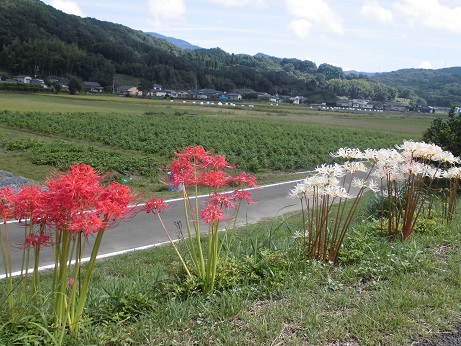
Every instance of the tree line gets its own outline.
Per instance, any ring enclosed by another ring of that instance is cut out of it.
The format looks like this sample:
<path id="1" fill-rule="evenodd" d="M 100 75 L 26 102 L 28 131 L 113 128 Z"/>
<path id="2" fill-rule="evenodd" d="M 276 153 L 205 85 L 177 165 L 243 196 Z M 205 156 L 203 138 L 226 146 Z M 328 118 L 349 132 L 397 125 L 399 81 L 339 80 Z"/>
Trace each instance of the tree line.
<path id="1" fill-rule="evenodd" d="M 461 97 L 458 77 L 449 79 L 449 83 L 442 84 L 443 77 L 436 81 L 440 91 L 428 91 L 428 86 L 418 82 L 414 85 L 404 84 L 405 75 L 381 74 L 370 77 L 359 74 L 347 74 L 339 67 L 323 63 L 318 66 L 313 61 L 265 56 L 253 56 L 241 54 L 230 54 L 219 48 L 187 50 L 180 49 L 166 41 L 118 24 L 65 14 L 37 0 L 0 0 L 0 66 L 14 74 L 32 74 L 38 69 L 39 76 L 74 76 L 83 80 L 99 82 L 103 86 L 112 86 L 114 75 L 125 75 L 139 81 L 141 87 L 158 83 L 176 89 L 210 88 L 227 91 L 238 89 L 253 90 L 282 95 L 305 96 L 310 103 L 333 102 L 340 96 L 355 98 L 364 98 L 376 101 L 391 101 L 398 96 L 412 99 L 417 103 L 436 102 L 439 106 L 451 104 L 454 95 Z"/>

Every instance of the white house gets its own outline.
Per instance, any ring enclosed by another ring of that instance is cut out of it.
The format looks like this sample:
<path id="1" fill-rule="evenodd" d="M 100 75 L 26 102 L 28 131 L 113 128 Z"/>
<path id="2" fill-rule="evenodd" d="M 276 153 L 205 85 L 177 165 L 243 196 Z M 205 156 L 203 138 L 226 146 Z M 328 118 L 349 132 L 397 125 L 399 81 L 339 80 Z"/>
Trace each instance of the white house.
<path id="1" fill-rule="evenodd" d="M 18 75 L 14 77 L 14 80 L 20 83 L 30 83 L 30 82 L 32 79 L 32 77 L 25 75 Z"/>
<path id="2" fill-rule="evenodd" d="M 234 100 L 238 101 L 242 100 L 242 96 L 240 94 L 236 93 L 226 93 L 226 95 L 228 98 L 228 100 Z"/>

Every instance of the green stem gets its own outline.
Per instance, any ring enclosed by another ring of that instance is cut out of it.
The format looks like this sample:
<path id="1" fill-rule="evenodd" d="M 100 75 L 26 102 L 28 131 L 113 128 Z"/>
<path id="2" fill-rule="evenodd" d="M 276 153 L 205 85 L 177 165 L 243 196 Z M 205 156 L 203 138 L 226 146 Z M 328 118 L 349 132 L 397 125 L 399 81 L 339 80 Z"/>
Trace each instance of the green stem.
<path id="1" fill-rule="evenodd" d="M 12 272 L 11 266 L 10 247 L 8 233 L 8 228 L 7 221 L 8 220 L 4 219 L 4 223 L 5 235 L 6 240 L 4 241 L 3 237 L 3 233 L 0 228 L 0 242 L 2 253 L 4 267 L 5 275 L 5 279 L 7 283 L 7 291 L 9 308 L 11 313 L 13 312 L 14 308 L 14 303 L 13 288 L 11 272 Z M 6 250 L 5 247 L 5 241 L 6 243 Z"/>
<path id="2" fill-rule="evenodd" d="M 95 242 L 92 250 L 90 260 L 87 267 L 85 275 L 83 284 L 79 293 L 78 303 L 75 314 L 75 322 L 76 330 L 80 322 L 89 289 L 93 271 L 97 256 L 103 236 L 105 231 L 105 227 L 99 231 L 96 236 Z"/>

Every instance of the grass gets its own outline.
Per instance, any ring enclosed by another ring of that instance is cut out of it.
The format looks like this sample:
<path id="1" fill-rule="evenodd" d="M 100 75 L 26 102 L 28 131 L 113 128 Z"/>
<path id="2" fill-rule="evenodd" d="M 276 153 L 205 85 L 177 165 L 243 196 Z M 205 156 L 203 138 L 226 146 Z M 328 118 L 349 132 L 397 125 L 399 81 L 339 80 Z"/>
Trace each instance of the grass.
<path id="1" fill-rule="evenodd" d="M 293 235 L 295 231 L 301 229 L 299 217 L 294 215 L 240 228 L 236 233 L 229 262 L 221 268 L 218 289 L 211 295 L 203 296 L 197 292 L 198 281 L 182 281 L 184 277 L 172 247 L 165 246 L 97 262 L 82 330 L 78 336 L 66 336 L 65 345 L 352 345 L 408 345 L 451 329 L 454 321 L 460 321 L 461 301 L 461 238 L 457 221 L 447 225 L 440 219 L 423 220 L 409 242 L 392 244 L 379 235 L 376 224 L 358 219 L 347 235 L 337 267 L 301 259 Z M 281 122 L 338 126 L 398 134 L 419 140 L 422 131 L 428 127 L 432 118 L 424 115 L 333 112 L 319 112 L 306 107 L 256 105 L 255 110 L 224 108 L 211 110 L 205 107 L 157 101 L 94 95 L 85 96 L 0 94 L 1 109 L 27 111 L 68 112 L 80 111 L 137 114 L 153 109 L 168 114 L 183 112 L 212 116 L 265 119 L 269 117 Z M 0 304 L 0 344 L 52 344 L 54 330 L 46 314 L 28 312 L 11 318 L 4 309 L 6 304 Z M 39 181 L 53 169 L 48 166 L 30 165 L 22 153 L 13 153 L 2 150 L 0 154 L 1 168 Z M 0 136 L 33 137 L 51 141 L 57 139 L 0 127 Z M 264 172 L 257 178 L 264 182 L 293 178 L 289 172 Z M 0 303 L 5 298 L 3 282 L 0 282 Z M 112 149 L 92 142 L 102 149 Z"/>
<path id="2" fill-rule="evenodd" d="M 173 102 L 158 100 L 121 97 L 114 95 L 23 94 L 13 93 L 0 93 L 0 110 L 27 112 L 39 111 L 54 114 L 66 114 L 74 112 L 94 112 L 101 115 L 124 114 L 163 114 L 167 115 L 184 114 L 195 114 L 216 119 L 246 119 L 260 122 L 275 124 L 280 128 L 286 125 L 299 124 L 303 126 L 329 128 L 336 129 L 340 127 L 346 129 L 353 129 L 356 136 L 362 131 L 373 131 L 381 136 L 386 135 L 393 139 L 390 145 L 395 144 L 394 140 L 403 139 L 420 139 L 422 131 L 426 129 L 432 120 L 432 116 L 416 114 L 388 112 L 388 113 L 334 111 L 330 112 L 320 112 L 307 106 L 282 105 L 275 107 L 265 103 L 256 103 L 254 108 L 237 106 L 233 107 L 192 104 L 191 100 L 186 103 L 177 100 Z M 110 147 L 100 142 L 76 139 L 66 135 L 33 133 L 29 130 L 9 128 L 0 125 L 0 141 L 9 138 L 32 139 L 50 143 L 54 141 L 64 140 L 78 147 L 93 147 L 100 151 L 110 152 L 125 158 L 138 157 L 146 154 L 120 148 Z M 1 168 L 23 176 L 40 183 L 55 169 L 49 166 L 32 164 L 26 152 L 0 150 L 0 156 L 3 164 Z M 127 183 L 140 193 L 164 193 L 164 185 L 158 183 L 159 178 L 154 181 L 135 176 Z M 260 170 L 257 174 L 259 182 L 262 184 L 291 179 L 295 170 L 276 171 Z M 285 148 L 287 159 L 293 156 L 293 149 Z M 159 158 L 154 156 L 153 159 L 166 162 L 166 158 Z M 304 147 L 310 143 L 302 143 Z M 306 166 L 304 170 L 313 168 Z M 233 139 L 238 134 L 232 134 Z"/>
<path id="3" fill-rule="evenodd" d="M 237 231 L 230 262 L 226 265 L 220 289 L 207 296 L 194 293 L 195 282 L 181 282 L 181 271 L 171 247 L 167 246 L 101 261 L 97 265 L 88 304 L 86 325 L 77 337 L 67 337 L 65 345 L 335 345 L 408 345 L 451 328 L 452 322 L 460 319 L 461 304 L 460 235 L 458 224 L 442 225 L 436 219 L 423 221 L 411 241 L 403 243 L 391 243 L 379 235 L 375 224 L 359 221 L 349 233 L 342 253 L 341 264 L 335 267 L 314 262 L 300 260 L 292 235 L 300 221 L 295 215 L 244 227 Z M 20 324 L 6 322 L 8 317 L 3 314 L 3 331 L 0 342 L 7 343 L 21 335 L 35 336 L 43 343 L 50 338 L 32 324 L 40 317 L 23 316 Z"/>

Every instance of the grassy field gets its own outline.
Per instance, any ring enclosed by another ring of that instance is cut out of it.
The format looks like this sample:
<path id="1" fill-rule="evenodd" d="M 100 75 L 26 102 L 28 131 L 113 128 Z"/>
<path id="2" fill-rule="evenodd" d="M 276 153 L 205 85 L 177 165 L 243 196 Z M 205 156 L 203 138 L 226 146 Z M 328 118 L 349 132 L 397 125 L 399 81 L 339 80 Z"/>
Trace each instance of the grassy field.
<path id="1" fill-rule="evenodd" d="M 111 95 L 21 94 L 0 93 L 0 110 L 56 112 L 86 112 L 111 113 L 140 114 L 147 112 L 162 112 L 166 114 L 173 114 L 177 112 L 183 112 L 191 114 L 236 118 L 273 119 L 284 122 L 347 127 L 356 129 L 361 128 L 371 129 L 377 131 L 390 132 L 401 134 L 405 137 L 411 136 L 417 139 L 426 128 L 430 125 L 433 115 L 426 114 L 391 112 L 382 113 L 370 112 L 335 111 L 324 111 L 320 112 L 316 109 L 303 105 L 297 106 L 285 104 L 276 107 L 266 103 L 258 103 L 248 102 L 238 103 L 235 107 L 211 105 L 200 105 L 198 101 L 194 104 L 189 100 L 185 103 L 178 100 L 172 102 L 161 100 L 130 98 Z M 257 105 L 253 108 L 248 108 L 249 104 Z"/>
<path id="2" fill-rule="evenodd" d="M 347 235 L 336 266 L 305 259 L 294 235 L 303 225 L 300 215 L 290 215 L 236 230 L 227 260 L 222 262 L 215 292 L 207 295 L 199 293 L 200 282 L 186 279 L 172 247 L 166 246 L 97 262 L 84 316 L 83 327 L 77 335 L 65 335 L 63 345 L 322 345 L 330 346 L 385 345 L 409 345 L 452 328 L 453 322 L 461 319 L 461 300 L 461 242 L 459 218 L 448 224 L 439 209 L 434 208 L 430 217 L 422 217 L 411 239 L 405 242 L 391 242 L 379 232 L 379 223 L 369 218 L 365 211 L 372 201 L 371 196 L 365 199 Z M 330 158 L 328 152 L 345 145 L 393 146 L 405 139 L 419 140 L 433 118 L 428 115 L 392 113 L 321 111 L 304 106 L 255 104 L 254 109 L 247 106 L 223 107 L 186 103 L 94 95 L 85 96 L 0 94 L 0 154 L 1 170 L 10 171 L 40 182 L 57 167 L 62 168 L 74 160 L 88 160 L 114 170 L 114 165 L 139 164 L 138 171 L 146 170 L 145 174 L 132 175 L 128 184 L 140 191 L 167 193 L 158 181 L 159 175 L 148 174 L 151 162 L 167 163 L 170 156 L 161 153 L 163 146 L 149 151 L 150 134 L 160 127 L 160 121 L 183 126 L 180 138 L 219 151 L 226 138 L 226 132 L 231 132 L 235 149 L 244 148 L 246 144 L 268 146 L 273 151 L 261 156 L 259 151 L 248 155 L 267 160 L 267 166 L 260 166 L 257 175 L 261 182 L 281 180 L 301 169 L 308 169 Z M 43 310 L 24 309 L 28 311 L 11 316 L 6 308 L 6 285 L 0 284 L 0 345 L 57 345 L 56 329 L 46 313 L 47 296 Z M 296 168 L 273 170 L 269 159 L 285 155 L 287 162 L 298 162 Z M 304 150 L 313 157 L 315 161 L 298 161 Z M 240 158 L 229 148 L 221 152 L 236 160 Z M 139 135 L 130 134 L 126 139 L 119 127 L 126 131 L 138 131 Z M 173 137 L 177 130 L 172 130 L 157 138 Z M 198 133 L 203 143 L 187 134 L 192 131 Z M 49 277 L 42 282 L 44 287 L 51 284 Z M 312 148 L 325 148 L 314 155 Z M 172 143 L 168 150 L 185 142 Z M 180 249 L 184 251 L 186 244 L 179 243 Z"/>
<path id="3" fill-rule="evenodd" d="M 452 322 L 461 318 L 461 283 L 460 256 L 461 241 L 459 223 L 446 225 L 435 214 L 432 218 L 423 220 L 411 240 L 405 243 L 391 242 L 379 235 L 377 223 L 357 220 L 348 234 L 337 266 L 326 265 L 313 261 L 303 260 L 292 234 L 300 227 L 301 219 L 295 216 L 281 218 L 241 228 L 235 234 L 229 259 L 220 270 L 219 287 L 213 294 L 203 296 L 196 289 L 198 282 L 186 280 L 172 248 L 168 246 L 101 261 L 97 264 L 85 317 L 84 326 L 77 336 L 66 336 L 63 345 L 296 345 L 349 345 L 410 345 L 452 328 Z M 25 314 L 11 320 L 0 307 L 0 344 L 52 344 L 54 339 L 51 335 L 54 331 L 45 315 Z M 44 333 L 36 324 L 47 327 L 51 334 Z"/>
<path id="4" fill-rule="evenodd" d="M 202 145 L 208 150 L 214 150 L 225 155 L 240 168 L 256 173 L 261 183 L 283 180 L 295 172 L 312 169 L 317 163 L 329 161 L 328 153 L 342 146 L 390 147 L 406 139 L 419 140 L 423 131 L 431 124 L 432 116 L 413 113 L 321 111 L 302 105 L 298 106 L 288 105 L 272 106 L 266 103 L 256 103 L 251 109 L 245 101 L 235 107 L 177 101 L 167 101 L 121 97 L 112 95 L 22 94 L 0 93 L 0 109 L 3 113 L 3 119 L 0 124 L 0 157 L 3 169 L 40 183 L 55 169 L 64 169 L 76 162 L 88 163 L 118 179 L 127 179 L 131 187 L 141 192 L 165 192 L 165 186 L 159 183 L 161 171 L 166 167 L 174 152 L 188 145 Z M 110 157 L 113 165 L 107 162 Z"/>

